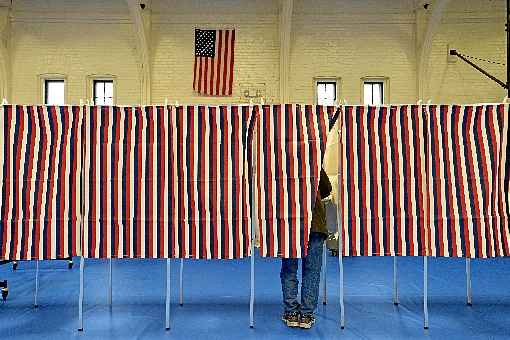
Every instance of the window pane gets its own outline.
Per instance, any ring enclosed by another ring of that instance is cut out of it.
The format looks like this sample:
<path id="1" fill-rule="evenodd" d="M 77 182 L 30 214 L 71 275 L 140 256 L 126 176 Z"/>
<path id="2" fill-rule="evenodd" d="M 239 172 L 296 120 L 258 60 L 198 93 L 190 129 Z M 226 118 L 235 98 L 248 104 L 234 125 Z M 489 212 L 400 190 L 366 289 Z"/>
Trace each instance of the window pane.
<path id="1" fill-rule="evenodd" d="M 102 100 L 100 99 L 104 97 L 104 83 L 102 82 L 96 81 L 95 84 L 95 95 L 96 99 Z M 96 102 L 96 104 L 100 105 L 100 104 Z"/>
<path id="2" fill-rule="evenodd" d="M 364 104 L 367 105 L 373 105 L 372 102 L 372 84 L 368 83 L 365 83 L 364 86 Z"/>
<path id="3" fill-rule="evenodd" d="M 383 98 L 382 94 L 383 88 L 382 83 L 377 83 L 373 84 L 373 92 L 372 105 L 382 105 L 383 103 Z"/>
<path id="4" fill-rule="evenodd" d="M 96 105 L 113 105 L 113 81 L 109 80 L 94 80 L 94 100 Z"/>
<path id="5" fill-rule="evenodd" d="M 334 105 L 336 98 L 336 83 L 331 82 L 329 83 L 317 83 L 317 104 L 320 105 Z"/>
<path id="6" fill-rule="evenodd" d="M 65 85 L 64 80 L 46 80 L 45 83 L 45 95 L 46 103 L 44 104 L 51 105 L 65 105 Z"/>
<path id="7" fill-rule="evenodd" d="M 381 82 L 368 82 L 364 83 L 364 104 L 366 105 L 377 106 L 383 105 L 383 83 Z"/>
<path id="8" fill-rule="evenodd" d="M 105 85 L 104 89 L 105 97 L 109 98 L 113 98 L 113 82 L 106 82 Z"/>
<path id="9" fill-rule="evenodd" d="M 336 98 L 335 84 L 334 84 L 331 83 L 326 85 L 326 89 L 327 97 L 334 101 Z"/>

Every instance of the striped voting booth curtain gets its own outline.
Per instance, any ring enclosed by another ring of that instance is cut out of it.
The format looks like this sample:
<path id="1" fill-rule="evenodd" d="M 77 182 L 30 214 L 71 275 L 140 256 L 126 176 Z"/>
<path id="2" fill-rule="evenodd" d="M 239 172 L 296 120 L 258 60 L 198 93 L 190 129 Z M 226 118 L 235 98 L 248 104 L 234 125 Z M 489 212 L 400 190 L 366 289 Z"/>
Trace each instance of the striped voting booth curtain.
<path id="1" fill-rule="evenodd" d="M 1 175 L 0 204 L 0 260 L 37 260 L 62 258 L 78 255 L 80 243 L 81 202 L 80 191 L 82 143 L 82 118 L 80 106 L 19 106 L 5 105 L 0 107 L 0 171 Z"/>
<path id="2" fill-rule="evenodd" d="M 509 242 L 510 242 L 508 198 L 509 162 L 508 136 L 509 132 L 508 115 L 508 108 L 504 105 L 450 106 L 443 105 L 439 106 L 433 105 L 427 107 L 430 122 L 429 131 L 431 144 L 428 153 L 430 157 L 429 165 L 430 219 L 430 232 L 431 256 L 486 258 L 510 255 Z"/>
<path id="3" fill-rule="evenodd" d="M 426 126 L 426 117 L 421 105 L 387 106 L 378 107 L 356 106 L 344 106 L 341 115 L 341 177 L 341 216 L 343 228 L 344 254 L 348 256 L 421 256 L 428 254 L 427 245 L 427 196 L 426 155 L 427 149 Z"/>
<path id="4" fill-rule="evenodd" d="M 248 181 L 248 161 L 249 125 L 252 119 L 252 109 L 248 106 L 196 106 L 178 107 L 149 106 L 145 107 L 88 107 L 86 115 L 85 187 L 84 238 L 84 256 L 98 258 L 176 258 L 227 259 L 240 258 L 250 254 L 250 223 Z"/>
<path id="5" fill-rule="evenodd" d="M 313 207 L 317 194 L 320 172 L 327 143 L 328 133 L 338 117 L 338 108 L 308 105 L 288 105 L 270 105 L 256 106 L 257 121 L 255 146 L 256 152 L 255 200 L 257 205 L 256 216 L 259 226 L 261 255 L 267 257 L 297 258 L 306 256 Z"/>

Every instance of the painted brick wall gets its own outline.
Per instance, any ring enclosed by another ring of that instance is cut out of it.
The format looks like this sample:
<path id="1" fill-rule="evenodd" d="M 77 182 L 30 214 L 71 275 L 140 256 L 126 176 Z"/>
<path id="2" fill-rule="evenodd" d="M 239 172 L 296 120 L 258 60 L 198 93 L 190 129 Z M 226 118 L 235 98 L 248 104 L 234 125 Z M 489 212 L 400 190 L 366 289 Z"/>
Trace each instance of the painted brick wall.
<path id="1" fill-rule="evenodd" d="M 247 103 L 243 91 L 251 89 L 261 89 L 265 93 L 264 97 L 269 101 L 277 101 L 279 88 L 279 46 L 278 23 L 278 8 L 275 1 L 269 0 L 249 2 L 244 0 L 241 7 L 238 1 L 216 1 L 213 7 L 208 1 L 206 6 L 200 6 L 198 0 L 186 2 L 190 5 L 184 7 L 182 1 L 171 1 L 176 5 L 165 8 L 155 8 L 153 14 L 152 38 L 153 70 L 152 81 L 153 85 L 152 98 L 154 102 L 163 102 L 166 98 L 172 102 L 177 101 L 189 103 Z M 194 28 L 236 28 L 236 34 L 233 97 L 214 97 L 200 96 L 193 92 Z"/>
<path id="2" fill-rule="evenodd" d="M 507 91 L 462 61 L 458 60 L 453 63 L 447 63 L 447 45 L 465 54 L 506 64 L 506 42 L 504 1 L 463 1 L 452 1 L 450 6 L 434 39 L 430 59 L 428 98 L 435 102 L 453 103 L 500 102 L 505 96 Z M 504 82 L 506 82 L 506 66 L 498 65 L 472 60 L 477 64 Z"/>
<path id="3" fill-rule="evenodd" d="M 408 1 L 346 1 L 338 2 L 327 0 L 310 1 L 299 0 L 295 1 L 291 58 L 291 97 L 293 101 L 303 101 L 310 102 L 314 100 L 313 78 L 319 76 L 341 78 L 339 99 L 345 99 L 350 103 L 359 103 L 361 92 L 361 77 L 372 76 L 389 76 L 391 89 L 390 100 L 398 102 L 414 100 L 415 92 L 415 72 L 414 17 Z"/>
<path id="4" fill-rule="evenodd" d="M 80 99 L 86 100 L 88 87 L 87 76 L 94 74 L 110 74 L 116 76 L 117 84 L 117 102 L 134 104 L 140 101 L 140 85 L 135 35 L 125 2 L 120 0 L 106 1 L 56 1 L 29 1 L 23 0 L 15 2 L 13 13 L 12 34 L 11 39 L 12 101 L 18 103 L 39 103 L 43 100 L 38 75 L 47 73 L 62 74 L 67 77 L 66 89 L 68 103 L 79 103 Z"/>
<path id="5" fill-rule="evenodd" d="M 245 89 L 262 89 L 268 102 L 279 102 L 279 7 L 277 0 L 219 0 L 215 1 L 187 0 L 153 0 L 151 41 L 152 69 L 152 102 L 161 103 L 167 98 L 171 101 L 206 103 L 246 102 L 243 96 Z M 313 77 L 332 76 L 341 78 L 340 99 L 347 99 L 349 103 L 359 103 L 361 99 L 361 76 L 385 76 L 390 78 L 389 98 L 392 103 L 416 102 L 416 33 L 414 1 L 400 0 L 314 0 L 295 0 L 291 40 L 290 99 L 296 102 L 312 102 L 314 98 Z M 37 75 L 47 73 L 62 73 L 68 77 L 68 102 L 76 103 L 87 96 L 87 74 L 112 74 L 117 76 L 117 104 L 132 104 L 140 102 L 140 75 L 135 33 L 125 1 L 79 0 L 19 0 L 14 2 L 11 44 L 12 96 L 11 101 L 23 103 L 40 102 L 41 96 Z M 472 55 L 500 61 L 505 60 L 504 1 L 453 0 L 433 41 L 429 74 L 429 85 L 424 100 L 451 102 L 499 101 L 503 98 L 505 91 L 461 62 L 449 64 L 446 58 L 446 44 Z M 230 98 L 213 98 L 198 96 L 192 92 L 193 32 L 195 27 L 235 27 L 237 31 L 234 95 Z M 505 67 L 480 64 L 504 81 Z"/>

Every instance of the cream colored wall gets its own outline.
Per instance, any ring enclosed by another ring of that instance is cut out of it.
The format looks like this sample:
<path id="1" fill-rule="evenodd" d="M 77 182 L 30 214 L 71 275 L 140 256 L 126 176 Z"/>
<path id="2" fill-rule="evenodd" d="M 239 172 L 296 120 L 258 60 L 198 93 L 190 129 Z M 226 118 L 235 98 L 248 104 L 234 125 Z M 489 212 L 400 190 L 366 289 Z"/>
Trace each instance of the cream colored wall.
<path id="1" fill-rule="evenodd" d="M 171 101 L 177 100 L 188 103 L 238 103 L 247 102 L 243 95 L 244 90 L 256 88 L 263 90 L 268 101 L 277 101 L 279 94 L 279 61 L 278 11 L 277 2 L 272 0 L 244 1 L 224 1 L 207 2 L 195 0 L 191 1 L 173 1 L 154 2 L 152 33 L 152 52 L 153 56 L 152 95 L 153 102 L 162 102 L 167 98 Z M 233 97 L 214 97 L 200 96 L 193 92 L 194 28 L 219 28 L 236 28 Z"/>
<path id="2" fill-rule="evenodd" d="M 91 96 L 87 76 L 97 74 L 115 76 L 116 82 L 117 103 L 140 103 L 140 80 L 135 38 L 133 28 L 125 2 L 121 0 L 102 1 L 98 0 L 89 1 L 46 1 L 32 1 L 22 0 L 14 2 L 10 40 L 12 80 L 11 86 L 12 102 L 21 103 L 39 103 L 43 100 L 38 76 L 42 74 L 61 74 L 66 76 L 66 96 L 68 103 L 79 103 L 80 99 L 86 100 L 87 93 Z"/>
<path id="3" fill-rule="evenodd" d="M 319 76 L 341 78 L 340 99 L 345 99 L 350 103 L 360 103 L 361 89 L 361 77 L 382 76 L 390 78 L 390 100 L 394 102 L 414 102 L 416 94 L 415 18 L 409 1 L 337 1 L 338 6 L 334 5 L 335 1 L 325 0 L 312 1 L 296 0 L 295 4 L 291 58 L 291 100 L 312 102 L 314 98 L 313 78 Z"/>
<path id="4" fill-rule="evenodd" d="M 462 53 L 506 64 L 505 1 L 475 1 L 459 0 L 451 2 L 433 41 L 430 61 L 428 94 L 428 98 L 435 102 L 450 103 L 501 102 L 505 96 L 507 91 L 465 63 L 453 57 L 454 63 L 448 63 L 446 53 L 448 45 Z M 506 82 L 506 67 L 474 60 L 474 62 L 504 82 Z"/>
<path id="5" fill-rule="evenodd" d="M 152 103 L 161 103 L 167 98 L 171 101 L 206 103 L 247 102 L 243 95 L 245 89 L 262 89 L 268 102 L 278 102 L 280 77 L 279 0 L 153 0 L 151 5 L 150 48 L 152 79 Z M 392 103 L 414 102 L 418 99 L 417 78 L 416 14 L 414 0 L 294 0 L 291 39 L 289 93 L 292 102 L 312 102 L 314 98 L 313 77 L 341 77 L 340 98 L 354 104 L 361 101 L 361 76 L 384 76 L 390 78 L 389 98 Z M 117 104 L 132 104 L 141 102 L 141 81 L 136 30 L 125 0 L 16 0 L 11 13 L 11 32 L 9 40 L 10 98 L 10 102 L 29 103 L 42 101 L 37 75 L 47 73 L 60 73 L 67 76 L 68 102 L 75 103 L 87 97 L 87 76 L 94 74 L 114 74 L 117 80 Z M 502 100 L 505 91 L 462 62 L 447 63 L 446 48 L 448 44 L 463 52 L 495 60 L 505 60 L 504 0 L 452 0 L 433 39 L 424 100 L 459 103 Z M 234 93 L 232 97 L 211 98 L 194 94 L 192 90 L 193 36 L 195 27 L 236 27 L 236 39 Z M 504 81 L 506 68 L 487 64 L 480 64 Z"/>

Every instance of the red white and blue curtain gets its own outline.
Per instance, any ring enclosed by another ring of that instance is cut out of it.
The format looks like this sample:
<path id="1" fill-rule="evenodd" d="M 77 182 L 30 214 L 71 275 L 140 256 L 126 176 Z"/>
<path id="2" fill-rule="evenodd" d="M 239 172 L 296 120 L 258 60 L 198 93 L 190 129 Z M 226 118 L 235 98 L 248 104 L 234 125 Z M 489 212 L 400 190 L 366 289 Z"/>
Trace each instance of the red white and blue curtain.
<path id="1" fill-rule="evenodd" d="M 342 194 L 340 199 L 344 241 L 344 254 L 352 256 L 426 256 L 488 258 L 510 255 L 509 197 L 510 168 L 508 107 L 501 105 L 449 106 L 447 105 L 374 107 L 348 106 L 343 109 L 341 132 L 341 174 Z"/>
<path id="2" fill-rule="evenodd" d="M 86 116 L 85 188 L 84 253 L 85 257 L 106 258 L 175 258 L 226 259 L 241 258 L 250 255 L 250 231 L 251 225 L 248 184 L 248 174 L 249 126 L 252 121 L 252 109 L 248 106 L 182 106 L 176 107 L 149 106 L 145 107 L 89 107 Z"/>
<path id="3" fill-rule="evenodd" d="M 259 225 L 261 256 L 295 258 L 305 256 L 320 172 L 330 129 L 340 115 L 340 203 L 345 256 L 432 256 L 484 258 L 510 256 L 510 156 L 508 107 L 504 105 L 347 106 L 341 108 L 291 104 L 253 106 L 150 106 L 144 107 L 0 106 L 0 260 L 54 259 L 77 255 L 96 258 L 169 258 L 234 259 L 250 255 L 251 213 Z"/>
<path id="4" fill-rule="evenodd" d="M 341 188 L 340 198 L 342 215 L 344 254 L 351 256 L 427 256 L 427 232 L 428 226 L 426 156 L 427 149 L 426 128 L 426 117 L 421 105 L 387 106 L 378 107 L 356 106 L 345 106 L 341 115 L 341 174 L 340 178 Z"/>
<path id="5" fill-rule="evenodd" d="M 260 247 L 261 255 L 267 257 L 276 257 L 293 258 L 306 256 L 307 247 L 312 217 L 312 212 L 317 193 L 321 167 L 326 149 L 328 134 L 338 116 L 338 108 L 321 106 L 289 105 L 266 105 L 254 107 L 257 115 L 256 136 L 256 163 L 255 195 L 257 219 L 259 226 Z"/>
<path id="6" fill-rule="evenodd" d="M 80 247 L 81 201 L 80 191 L 82 144 L 82 119 L 80 106 L 19 106 L 5 105 L 0 107 L 0 205 L 0 260 L 32 260 L 55 259 L 78 255 Z"/>
<path id="7" fill-rule="evenodd" d="M 508 202 L 509 160 L 508 138 L 509 130 L 508 111 L 506 105 L 449 106 L 445 105 L 432 105 L 426 107 L 429 118 L 430 146 L 427 153 L 430 157 L 429 165 L 430 219 L 430 234 L 431 256 L 455 257 L 486 258 L 510 255 L 510 239 Z"/>

